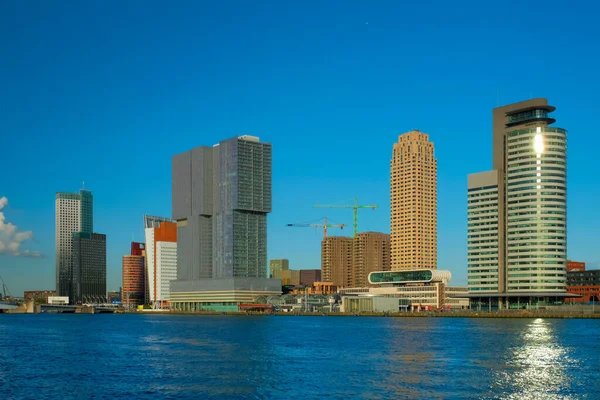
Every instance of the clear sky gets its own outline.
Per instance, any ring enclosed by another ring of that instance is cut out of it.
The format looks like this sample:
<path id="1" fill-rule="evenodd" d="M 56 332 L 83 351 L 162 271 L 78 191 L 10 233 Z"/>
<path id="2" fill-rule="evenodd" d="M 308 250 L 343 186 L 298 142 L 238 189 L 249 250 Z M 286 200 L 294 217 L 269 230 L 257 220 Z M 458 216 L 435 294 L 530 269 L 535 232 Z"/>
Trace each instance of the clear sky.
<path id="1" fill-rule="evenodd" d="M 320 268 L 320 229 L 288 228 L 283 224 L 316 220 L 325 215 L 349 227 L 341 233 L 351 235 L 352 211 L 313 209 L 315 203 L 350 204 L 355 196 L 364 204 L 379 203 L 379 209 L 359 212 L 359 230 L 389 232 L 389 164 L 392 146 L 398 135 L 416 128 L 431 135 L 438 161 L 439 267 L 453 271 L 453 284 L 466 284 L 466 174 L 491 169 L 491 109 L 498 105 L 544 96 L 556 107 L 556 126 L 568 129 L 568 203 L 569 257 L 599 266 L 597 200 L 600 194 L 599 167 L 592 152 L 600 147 L 597 119 L 600 65 L 598 7 L 594 2 L 513 1 L 509 2 L 388 1 L 186 1 L 169 2 L 147 1 L 16 1 L 0 3 L 0 195 L 9 201 L 0 211 L 4 217 L 2 239 L 7 244 L 8 222 L 18 226 L 20 249 L 0 253 L 0 272 L 12 293 L 21 297 L 23 289 L 54 289 L 55 275 L 54 201 L 56 191 L 78 191 L 82 181 L 94 194 L 95 231 L 107 234 L 108 290 L 120 288 L 122 259 L 132 239 L 142 240 L 142 214 L 171 216 L 171 155 L 241 134 L 251 134 L 273 143 L 273 211 L 268 220 L 268 258 L 289 258 L 291 268 Z M 37 250 L 45 257 L 28 257 Z"/>

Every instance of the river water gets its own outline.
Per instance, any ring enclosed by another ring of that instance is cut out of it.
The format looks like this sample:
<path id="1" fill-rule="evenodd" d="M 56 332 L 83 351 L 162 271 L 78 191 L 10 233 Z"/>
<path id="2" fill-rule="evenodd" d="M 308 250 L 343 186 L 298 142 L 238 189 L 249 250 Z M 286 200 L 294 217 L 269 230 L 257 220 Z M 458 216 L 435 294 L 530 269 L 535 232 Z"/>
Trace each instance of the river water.
<path id="1" fill-rule="evenodd" d="M 468 398 L 529 399 L 600 399 L 600 320 L 505 319 L 270 316 L 266 317 L 145 315 L 6 315 L 0 315 L 0 397 L 10 399 L 193 399 L 404 399 L 464 399 Z"/>

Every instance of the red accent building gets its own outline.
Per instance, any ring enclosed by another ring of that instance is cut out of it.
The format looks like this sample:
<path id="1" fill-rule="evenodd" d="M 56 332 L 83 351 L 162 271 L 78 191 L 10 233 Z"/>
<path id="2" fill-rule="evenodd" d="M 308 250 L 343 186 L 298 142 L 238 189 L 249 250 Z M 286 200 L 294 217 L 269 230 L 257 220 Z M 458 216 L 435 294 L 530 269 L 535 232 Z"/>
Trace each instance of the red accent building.
<path id="1" fill-rule="evenodd" d="M 131 242 L 131 255 L 123 255 L 122 264 L 122 305 L 128 308 L 144 304 L 145 294 L 145 243 Z"/>
<path id="2" fill-rule="evenodd" d="M 567 264 L 566 268 L 567 272 L 579 272 L 584 271 L 586 270 L 586 266 L 585 262 L 578 262 L 567 260 Z"/>
<path id="3" fill-rule="evenodd" d="M 131 244 L 131 255 L 135 255 L 140 256 L 144 255 L 145 247 L 145 243 L 133 242 Z"/>
<path id="4" fill-rule="evenodd" d="M 600 270 L 586 270 L 585 263 L 579 262 L 567 261 L 567 291 L 570 293 L 582 295 L 584 297 L 570 299 L 571 302 L 581 303 L 600 302 Z"/>

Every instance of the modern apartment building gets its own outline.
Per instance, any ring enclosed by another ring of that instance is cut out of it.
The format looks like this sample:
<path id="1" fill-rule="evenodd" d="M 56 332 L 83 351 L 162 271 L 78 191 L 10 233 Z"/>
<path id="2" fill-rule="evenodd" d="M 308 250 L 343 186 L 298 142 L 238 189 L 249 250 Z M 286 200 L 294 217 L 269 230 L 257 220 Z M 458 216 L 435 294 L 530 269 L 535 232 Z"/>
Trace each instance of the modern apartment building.
<path id="1" fill-rule="evenodd" d="M 60 192 L 56 193 L 55 206 L 55 226 L 56 248 L 56 289 L 58 296 L 73 296 L 73 232 L 93 233 L 93 197 L 91 192 L 83 189 L 78 193 L 74 193 Z"/>
<path id="2" fill-rule="evenodd" d="M 394 143 L 390 165 L 391 255 L 391 269 L 395 271 L 422 269 L 437 269 L 437 161 L 434 154 L 434 144 L 429 141 L 428 135 L 419 131 L 412 131 L 399 136 L 398 142 Z"/>
<path id="3" fill-rule="evenodd" d="M 341 287 L 350 287 L 353 279 L 352 272 L 353 242 L 353 238 L 337 236 L 330 236 L 322 239 L 321 250 L 321 268 L 323 281 L 332 282 L 334 286 Z"/>
<path id="4" fill-rule="evenodd" d="M 248 293 L 272 294 L 281 292 L 280 280 L 267 278 L 267 214 L 271 212 L 271 172 L 272 168 L 271 143 L 260 142 L 258 137 L 244 135 L 222 141 L 211 147 L 202 146 L 174 156 L 172 162 L 172 216 L 177 222 L 177 279 L 171 283 L 171 301 L 174 308 L 228 310 L 237 309 L 237 299 L 247 299 Z M 215 292 L 228 293 L 227 299 L 217 296 Z M 243 297 L 239 290 L 246 290 Z"/>
<path id="5" fill-rule="evenodd" d="M 145 285 L 146 281 L 145 264 L 145 258 L 146 252 L 145 243 L 131 242 L 131 254 L 122 256 L 122 295 L 121 302 L 126 308 L 136 307 L 145 303 Z"/>
<path id="6" fill-rule="evenodd" d="M 289 260 L 287 259 L 271 259 L 269 265 L 269 272 L 270 278 L 277 279 L 282 279 L 282 271 L 289 270 Z"/>
<path id="7" fill-rule="evenodd" d="M 162 221 L 158 227 L 145 228 L 146 248 L 146 259 L 148 291 L 147 302 L 157 308 L 164 308 L 168 306 L 170 298 L 170 282 L 177 278 L 177 224 L 170 221 Z"/>
<path id="8" fill-rule="evenodd" d="M 556 121 L 550 115 L 556 108 L 548 105 L 547 99 L 533 99 L 493 109 L 492 117 L 493 133 L 492 171 L 470 175 L 468 181 L 468 284 L 471 297 L 481 299 L 500 308 L 526 304 L 558 301 L 567 297 L 566 290 L 566 130 L 549 126 Z"/>
<path id="9" fill-rule="evenodd" d="M 351 283 L 353 287 L 367 286 L 369 273 L 376 271 L 389 271 L 391 262 L 390 251 L 390 234 L 375 232 L 365 232 L 357 234 L 354 238 L 353 249 L 352 272 L 352 281 Z"/>
<path id="10" fill-rule="evenodd" d="M 106 235 L 96 233 L 76 232 L 72 234 L 72 252 L 73 266 L 72 289 L 70 300 L 71 304 L 86 303 L 91 303 L 96 304 L 106 302 Z"/>

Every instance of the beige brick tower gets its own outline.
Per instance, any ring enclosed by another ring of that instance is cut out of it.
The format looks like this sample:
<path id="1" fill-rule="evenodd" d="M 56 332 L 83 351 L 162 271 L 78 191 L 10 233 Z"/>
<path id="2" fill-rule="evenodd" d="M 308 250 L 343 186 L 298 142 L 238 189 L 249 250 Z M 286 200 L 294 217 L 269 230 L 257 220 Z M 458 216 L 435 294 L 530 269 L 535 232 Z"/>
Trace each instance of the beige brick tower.
<path id="1" fill-rule="evenodd" d="M 365 287 L 369 285 L 368 278 L 369 273 L 377 271 L 385 271 L 390 270 L 390 234 L 375 232 L 365 232 L 357 234 L 354 238 L 353 249 L 353 278 L 352 287 Z"/>
<path id="2" fill-rule="evenodd" d="M 412 131 L 399 136 L 398 142 L 394 144 L 392 158 L 390 163 L 391 235 L 391 260 L 392 270 L 437 269 L 437 163 L 434 153 L 434 144 L 428 140 L 428 135 L 418 131 Z"/>
<path id="3" fill-rule="evenodd" d="M 333 282 L 334 285 L 340 287 L 350 287 L 353 279 L 352 274 L 352 268 L 353 238 L 337 236 L 323 238 L 321 253 L 322 260 L 321 265 L 322 279 L 326 282 Z"/>

